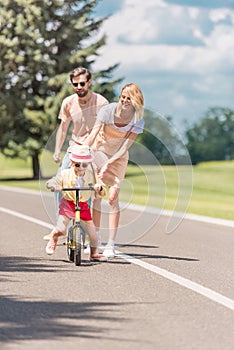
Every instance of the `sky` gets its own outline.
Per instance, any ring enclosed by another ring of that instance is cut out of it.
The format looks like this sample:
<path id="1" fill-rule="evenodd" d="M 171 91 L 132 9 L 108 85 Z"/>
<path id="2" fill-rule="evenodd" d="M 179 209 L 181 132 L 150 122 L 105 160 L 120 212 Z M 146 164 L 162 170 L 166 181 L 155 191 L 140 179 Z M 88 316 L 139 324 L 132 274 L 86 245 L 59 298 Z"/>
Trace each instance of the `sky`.
<path id="1" fill-rule="evenodd" d="M 106 43 L 99 51 L 99 56 L 92 67 L 93 71 L 107 68 L 119 62 L 119 66 L 112 75 L 114 79 L 122 77 L 125 78 L 117 88 L 119 94 L 122 85 L 132 82 L 138 84 L 142 90 L 145 98 L 145 107 L 163 116 L 171 116 L 174 124 L 178 131 L 182 133 L 199 121 L 211 107 L 227 107 L 234 110 L 234 0 L 114 0 L 99 0 L 97 3 L 95 17 L 102 17 L 109 16 L 102 26 L 99 35 L 106 34 L 107 38 Z"/>

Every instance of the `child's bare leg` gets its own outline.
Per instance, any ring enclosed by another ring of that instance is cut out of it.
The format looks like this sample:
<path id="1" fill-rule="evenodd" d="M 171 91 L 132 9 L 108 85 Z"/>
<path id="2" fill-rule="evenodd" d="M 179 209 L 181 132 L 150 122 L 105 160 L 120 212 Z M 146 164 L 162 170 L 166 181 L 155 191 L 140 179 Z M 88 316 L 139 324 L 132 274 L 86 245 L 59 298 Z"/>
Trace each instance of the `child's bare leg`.
<path id="1" fill-rule="evenodd" d="M 64 216 L 60 215 L 59 215 L 57 223 L 55 228 L 51 231 L 50 235 L 51 237 L 46 247 L 46 253 L 50 255 L 52 255 L 53 254 L 55 250 L 57 245 L 58 239 L 60 236 L 64 236 L 66 233 L 66 228 L 70 219 Z"/>
<path id="2" fill-rule="evenodd" d="M 100 228 L 101 214 L 101 198 L 95 198 L 93 199 L 92 208 L 92 215 L 94 224 L 97 230 L 101 229 Z"/>
<path id="3" fill-rule="evenodd" d="M 94 224 L 92 220 L 87 221 L 83 220 L 82 219 L 82 224 L 84 228 L 88 234 L 90 239 L 90 259 L 93 261 L 106 261 L 107 259 L 103 254 L 99 254 L 98 249 L 98 238 L 96 233 L 96 229 Z"/>
<path id="4" fill-rule="evenodd" d="M 86 232 L 88 233 L 90 241 L 90 255 L 92 256 L 96 254 L 98 254 L 98 238 L 96 233 L 96 229 L 94 224 L 92 220 L 87 221 L 83 220 L 82 219 L 82 224 Z"/>

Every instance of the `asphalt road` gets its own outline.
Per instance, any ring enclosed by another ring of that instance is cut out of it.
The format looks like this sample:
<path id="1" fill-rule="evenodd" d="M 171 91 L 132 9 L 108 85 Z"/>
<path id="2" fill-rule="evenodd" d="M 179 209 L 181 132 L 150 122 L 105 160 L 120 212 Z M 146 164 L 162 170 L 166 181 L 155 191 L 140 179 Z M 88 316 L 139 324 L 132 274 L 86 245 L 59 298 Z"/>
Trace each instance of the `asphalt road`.
<path id="1" fill-rule="evenodd" d="M 154 350 L 182 349 L 207 350 L 232 350 L 234 341 L 234 278 L 233 265 L 234 229 L 226 226 L 184 219 L 170 235 L 166 233 L 169 217 L 146 212 L 142 213 L 124 208 L 121 214 L 120 232 L 117 249 L 119 255 L 105 263 L 90 263 L 84 254 L 82 266 L 78 267 L 68 262 L 65 247 L 62 240 L 53 256 L 46 255 L 43 237 L 51 229 L 53 213 L 53 199 L 51 195 L 37 195 L 32 192 L 10 191 L 0 186 L 1 257 L 0 264 L 1 273 L 0 308 L 0 349 L 31 350 L 115 349 Z M 106 239 L 106 217 L 104 213 L 102 237 Z"/>

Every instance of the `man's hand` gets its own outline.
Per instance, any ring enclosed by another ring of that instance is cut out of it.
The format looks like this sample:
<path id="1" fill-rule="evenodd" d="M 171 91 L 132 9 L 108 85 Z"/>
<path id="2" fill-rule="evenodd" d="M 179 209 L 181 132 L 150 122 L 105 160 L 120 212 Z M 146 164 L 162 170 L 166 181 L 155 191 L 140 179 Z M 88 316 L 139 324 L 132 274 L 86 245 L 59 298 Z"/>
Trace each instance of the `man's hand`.
<path id="1" fill-rule="evenodd" d="M 56 163 L 59 163 L 61 160 L 60 156 L 60 152 L 56 152 L 53 154 L 53 158 Z"/>

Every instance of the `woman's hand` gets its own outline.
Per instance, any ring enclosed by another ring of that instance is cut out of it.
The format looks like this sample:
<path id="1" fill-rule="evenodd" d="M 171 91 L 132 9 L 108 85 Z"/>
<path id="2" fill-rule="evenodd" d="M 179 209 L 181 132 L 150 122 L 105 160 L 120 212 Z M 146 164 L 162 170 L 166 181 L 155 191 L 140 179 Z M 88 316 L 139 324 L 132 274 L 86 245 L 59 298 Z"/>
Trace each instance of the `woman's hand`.
<path id="1" fill-rule="evenodd" d="M 106 191 L 105 188 L 100 184 L 98 183 L 94 185 L 94 188 L 97 193 L 102 197 L 106 195 Z"/>
<path id="2" fill-rule="evenodd" d="M 103 178 L 107 170 L 108 166 L 109 163 L 105 163 L 100 170 L 100 172 L 98 174 L 98 178 L 101 179 Z"/>

